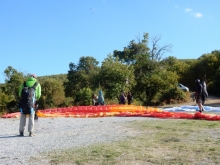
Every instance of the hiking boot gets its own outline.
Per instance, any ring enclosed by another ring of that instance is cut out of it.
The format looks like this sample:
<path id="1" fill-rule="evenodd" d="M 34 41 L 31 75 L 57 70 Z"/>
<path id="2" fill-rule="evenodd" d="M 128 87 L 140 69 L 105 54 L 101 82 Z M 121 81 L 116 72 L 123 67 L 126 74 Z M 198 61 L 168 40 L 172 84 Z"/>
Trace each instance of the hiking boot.
<path id="1" fill-rule="evenodd" d="M 32 137 L 33 135 L 33 133 L 31 132 L 29 132 L 29 136 Z"/>
<path id="2" fill-rule="evenodd" d="M 19 136 L 24 136 L 24 134 L 21 130 Z"/>

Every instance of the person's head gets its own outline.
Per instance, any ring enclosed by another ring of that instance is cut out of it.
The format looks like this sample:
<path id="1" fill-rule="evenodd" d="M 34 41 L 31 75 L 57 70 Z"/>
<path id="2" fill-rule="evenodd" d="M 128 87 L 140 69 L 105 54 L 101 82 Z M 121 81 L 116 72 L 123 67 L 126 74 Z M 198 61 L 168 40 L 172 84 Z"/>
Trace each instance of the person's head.
<path id="1" fill-rule="evenodd" d="M 195 82 L 197 84 L 199 84 L 200 83 L 200 79 L 196 79 Z"/>
<path id="2" fill-rule="evenodd" d="M 35 78 L 36 80 L 37 76 L 34 74 L 30 74 L 29 78 L 30 77 L 31 78 Z"/>
<path id="3" fill-rule="evenodd" d="M 100 89 L 99 94 L 100 95 L 102 95 L 102 91 Z"/>

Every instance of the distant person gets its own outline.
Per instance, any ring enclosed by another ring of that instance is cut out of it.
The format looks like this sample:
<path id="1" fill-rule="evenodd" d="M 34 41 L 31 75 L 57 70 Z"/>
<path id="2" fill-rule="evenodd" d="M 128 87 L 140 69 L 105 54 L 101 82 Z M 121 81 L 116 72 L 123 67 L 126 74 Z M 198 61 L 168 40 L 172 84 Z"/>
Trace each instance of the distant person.
<path id="1" fill-rule="evenodd" d="M 36 79 L 38 77 L 34 74 L 31 74 L 27 81 L 20 85 L 19 92 L 19 96 L 20 100 L 19 104 L 20 116 L 20 123 L 19 130 L 20 136 L 24 136 L 24 132 L 26 124 L 26 115 L 30 115 L 29 116 L 28 128 L 29 136 L 33 136 L 34 124 L 35 113 L 36 103 L 37 100 L 40 99 L 41 95 L 41 87 L 40 83 L 38 83 Z"/>
<path id="2" fill-rule="evenodd" d="M 196 79 L 195 82 L 196 83 L 195 96 L 196 103 L 198 104 L 200 114 L 203 110 L 202 101 L 202 85 L 200 84 L 200 80 L 198 79 Z"/>
<path id="3" fill-rule="evenodd" d="M 94 94 L 92 96 L 92 102 L 94 106 L 98 105 L 98 96 Z"/>
<path id="4" fill-rule="evenodd" d="M 105 105 L 105 102 L 103 94 L 101 90 L 99 92 L 98 100 L 98 104 L 101 105 Z"/>
<path id="5" fill-rule="evenodd" d="M 204 105 L 206 98 L 207 100 L 208 95 L 206 81 L 206 75 L 204 75 L 202 82 L 201 80 L 202 90 L 202 98 L 201 96 L 202 101 L 202 105 Z"/>
<path id="6" fill-rule="evenodd" d="M 131 105 L 131 103 L 133 99 L 133 97 L 130 91 L 129 91 L 127 95 L 128 105 Z"/>
<path id="7" fill-rule="evenodd" d="M 121 91 L 121 93 L 119 97 L 119 104 L 124 104 L 125 105 L 126 104 L 127 96 L 125 92 L 123 91 Z"/>

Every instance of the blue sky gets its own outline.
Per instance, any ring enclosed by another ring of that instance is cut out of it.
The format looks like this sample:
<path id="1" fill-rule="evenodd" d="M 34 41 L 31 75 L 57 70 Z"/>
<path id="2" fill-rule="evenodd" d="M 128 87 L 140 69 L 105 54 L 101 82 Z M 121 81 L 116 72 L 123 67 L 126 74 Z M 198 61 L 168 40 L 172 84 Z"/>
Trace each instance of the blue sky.
<path id="1" fill-rule="evenodd" d="M 3 72 L 10 65 L 19 72 L 28 73 L 34 73 L 39 76 L 62 74 L 66 74 L 69 69 L 69 63 L 72 62 L 78 64 L 80 56 L 93 56 L 100 63 L 106 58 L 108 54 L 112 54 L 114 50 L 121 50 L 128 45 L 131 40 L 136 40 L 138 36 L 143 36 L 143 33 L 149 33 L 149 48 L 152 36 L 162 36 L 159 45 L 172 44 L 172 51 L 163 57 L 174 56 L 179 59 L 194 58 L 199 58 L 202 54 L 210 53 L 214 50 L 220 50 L 220 16 L 219 12 L 220 0 L 118 0 L 0 0 L 0 57 L 1 61 L 0 68 L 0 83 L 3 83 L 5 79 Z"/>

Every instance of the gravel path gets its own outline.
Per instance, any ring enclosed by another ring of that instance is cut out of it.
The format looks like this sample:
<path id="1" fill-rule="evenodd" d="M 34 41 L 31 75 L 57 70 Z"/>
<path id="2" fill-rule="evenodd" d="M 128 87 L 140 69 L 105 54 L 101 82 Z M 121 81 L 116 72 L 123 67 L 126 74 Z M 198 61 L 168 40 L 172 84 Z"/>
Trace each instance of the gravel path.
<path id="1" fill-rule="evenodd" d="M 38 122 L 35 123 L 35 136 L 31 137 L 28 136 L 28 132 L 25 132 L 25 137 L 18 137 L 19 118 L 9 119 L 0 119 L 0 126 L 1 130 L 0 137 L 0 165 L 24 165 L 28 164 L 32 165 L 37 164 L 48 164 L 48 162 L 42 158 L 42 162 L 36 162 L 29 158 L 33 157 L 31 156 L 41 157 L 40 153 L 49 151 L 57 149 L 65 149 L 77 146 L 83 146 L 92 144 L 96 143 L 105 142 L 116 141 L 126 137 L 132 135 L 132 130 L 123 126 L 123 123 L 136 120 L 148 120 L 151 118 L 131 117 L 105 117 L 101 118 L 40 118 Z"/>
<path id="2" fill-rule="evenodd" d="M 72 147 L 89 145 L 97 143 L 115 141 L 134 135 L 134 130 L 124 127 L 123 124 L 124 123 L 136 120 L 158 120 L 154 118 L 128 117 L 101 117 L 97 118 L 40 118 L 38 122 L 35 123 L 35 137 L 28 137 L 28 132 L 25 132 L 25 137 L 18 137 L 19 118 L 9 119 L 4 119 L 0 118 L 0 126 L 1 130 L 0 135 L 0 165 L 45 165 L 50 163 L 42 157 L 42 152 L 48 152 L 52 150 L 72 148 Z M 220 98 L 210 96 L 205 105 L 214 106 L 220 106 Z M 41 162 L 37 162 L 30 158 L 33 157 L 43 158 Z M 187 102 L 183 104 L 191 105 L 195 104 L 195 102 Z M 162 106 L 159 108 L 170 107 L 174 105 L 167 105 L 166 106 Z M 181 104 L 178 104 L 174 106 L 180 106 Z"/>

